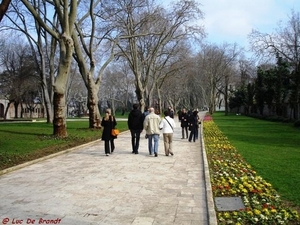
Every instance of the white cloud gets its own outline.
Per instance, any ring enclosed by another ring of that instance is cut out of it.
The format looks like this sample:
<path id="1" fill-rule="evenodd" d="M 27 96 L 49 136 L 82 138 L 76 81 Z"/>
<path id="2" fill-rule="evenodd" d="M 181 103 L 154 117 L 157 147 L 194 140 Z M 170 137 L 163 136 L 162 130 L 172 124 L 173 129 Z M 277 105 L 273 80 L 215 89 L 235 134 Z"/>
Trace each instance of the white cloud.
<path id="1" fill-rule="evenodd" d="M 202 5 L 202 9 L 205 14 L 204 24 L 208 35 L 207 41 L 215 43 L 226 42 L 236 42 L 242 45 L 247 45 L 247 36 L 253 29 L 257 29 L 263 32 L 269 32 L 277 27 L 277 23 L 281 20 L 287 20 L 292 8 L 299 9 L 300 4 L 300 0 L 289 0 L 285 1 L 275 0 L 203 0 L 199 1 Z"/>
<path id="2" fill-rule="evenodd" d="M 204 21 L 201 21 L 204 25 L 206 33 L 208 33 L 207 41 L 211 43 L 222 44 L 223 42 L 232 43 L 236 42 L 242 47 L 246 47 L 248 43 L 247 37 L 253 29 L 268 33 L 274 31 L 278 26 L 278 21 L 287 21 L 292 9 L 300 13 L 300 0 L 195 0 L 202 5 L 201 9 L 204 13 Z M 157 0 L 165 5 L 170 5 L 168 4 L 174 0 Z"/>

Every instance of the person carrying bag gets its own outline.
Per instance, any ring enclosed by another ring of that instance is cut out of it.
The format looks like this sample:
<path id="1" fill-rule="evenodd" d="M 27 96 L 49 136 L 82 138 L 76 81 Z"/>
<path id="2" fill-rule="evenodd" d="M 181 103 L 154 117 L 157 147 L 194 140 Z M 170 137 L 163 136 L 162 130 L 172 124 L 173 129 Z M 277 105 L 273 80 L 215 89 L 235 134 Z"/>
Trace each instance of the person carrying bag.
<path id="1" fill-rule="evenodd" d="M 174 154 L 172 148 L 173 137 L 174 127 L 176 127 L 176 125 L 174 119 L 169 116 L 169 112 L 167 109 L 164 113 L 165 117 L 160 123 L 159 128 L 162 129 L 164 144 L 165 155 L 168 156 L 169 156 L 169 154 L 173 156 Z"/>
<path id="2" fill-rule="evenodd" d="M 114 152 L 115 147 L 114 143 L 114 139 L 118 137 L 112 135 L 113 130 L 116 130 L 115 126 L 116 128 L 117 123 L 114 116 L 111 115 L 111 109 L 107 109 L 105 113 L 105 115 L 102 119 L 101 123 L 101 127 L 103 127 L 103 130 L 101 140 L 104 141 L 104 148 L 106 156 L 108 156 Z"/>

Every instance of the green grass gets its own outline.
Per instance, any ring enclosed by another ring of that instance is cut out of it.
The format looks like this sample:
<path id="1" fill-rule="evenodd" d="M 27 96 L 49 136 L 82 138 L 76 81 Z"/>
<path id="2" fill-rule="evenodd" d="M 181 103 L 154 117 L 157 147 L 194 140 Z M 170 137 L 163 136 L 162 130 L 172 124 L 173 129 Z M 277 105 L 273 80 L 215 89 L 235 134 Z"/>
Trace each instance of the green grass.
<path id="1" fill-rule="evenodd" d="M 4 122 L 0 123 L 0 170 L 23 163 L 30 160 L 36 159 L 40 157 L 64 150 L 73 147 L 96 140 L 101 138 L 102 129 L 89 129 L 88 119 L 83 120 L 67 121 L 67 127 L 68 137 L 62 139 L 53 137 L 53 125 L 42 122 L 18 122 L 20 123 Z M 127 121 L 117 121 L 118 125 L 116 126 L 122 131 L 127 130 Z"/>
<path id="2" fill-rule="evenodd" d="M 271 183 L 281 196 L 286 200 L 300 206 L 300 132 L 299 128 L 295 128 L 292 124 L 272 122 L 261 120 L 239 115 L 232 114 L 225 116 L 224 112 L 217 112 L 212 116 L 215 123 L 232 144 L 250 165 L 254 168 L 256 172 L 266 180 Z"/>

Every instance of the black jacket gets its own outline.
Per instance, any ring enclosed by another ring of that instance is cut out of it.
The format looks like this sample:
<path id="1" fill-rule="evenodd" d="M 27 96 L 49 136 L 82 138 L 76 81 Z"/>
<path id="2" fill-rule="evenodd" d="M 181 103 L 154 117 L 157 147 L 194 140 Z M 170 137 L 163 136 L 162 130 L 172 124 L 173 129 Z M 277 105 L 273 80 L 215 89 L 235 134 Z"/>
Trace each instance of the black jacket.
<path id="1" fill-rule="evenodd" d="M 198 121 L 198 117 L 197 113 L 193 112 L 189 117 L 189 122 L 188 127 L 189 125 L 189 130 L 197 130 L 195 129 L 199 128 Z"/>
<path id="2" fill-rule="evenodd" d="M 117 137 L 112 136 L 111 133 L 112 129 L 117 125 L 117 123 L 114 116 L 110 116 L 110 119 L 107 121 L 104 120 L 104 117 L 102 118 L 101 125 L 103 127 L 102 138 L 100 139 L 105 140 L 110 140 L 115 138 Z"/>
<path id="3" fill-rule="evenodd" d="M 189 119 L 188 114 L 186 113 L 181 113 L 179 119 L 181 123 L 181 127 L 188 127 Z"/>
<path id="4" fill-rule="evenodd" d="M 133 109 L 129 114 L 128 119 L 128 128 L 131 130 L 143 130 L 143 119 L 144 119 L 143 115 L 141 111 L 137 109 Z"/>

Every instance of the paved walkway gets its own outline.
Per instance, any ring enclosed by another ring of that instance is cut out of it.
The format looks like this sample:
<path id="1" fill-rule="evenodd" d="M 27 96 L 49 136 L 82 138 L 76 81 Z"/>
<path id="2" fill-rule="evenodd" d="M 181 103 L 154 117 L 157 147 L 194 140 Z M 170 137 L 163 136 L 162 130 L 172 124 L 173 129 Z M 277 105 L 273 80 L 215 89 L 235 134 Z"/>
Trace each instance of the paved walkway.
<path id="1" fill-rule="evenodd" d="M 215 215 L 207 169 L 207 162 L 205 156 L 205 149 L 201 147 L 203 143 L 201 139 L 194 143 L 188 142 L 187 139 L 181 139 L 181 129 L 177 121 L 174 136 L 174 156 L 165 157 L 162 136 L 159 145 L 159 153 L 158 158 L 148 155 L 147 142 L 143 134 L 141 140 L 139 154 L 135 155 L 131 153 L 130 132 L 122 132 L 115 141 L 116 149 L 114 154 L 108 157 L 104 153 L 104 142 L 96 141 L 67 151 L 34 163 L 29 163 L 15 170 L 2 171 L 0 178 L 0 224 L 44 224 L 85 225 L 89 224 L 112 225 L 139 225 L 182 224 L 197 225 L 216 224 Z"/>

